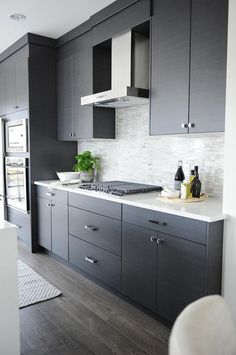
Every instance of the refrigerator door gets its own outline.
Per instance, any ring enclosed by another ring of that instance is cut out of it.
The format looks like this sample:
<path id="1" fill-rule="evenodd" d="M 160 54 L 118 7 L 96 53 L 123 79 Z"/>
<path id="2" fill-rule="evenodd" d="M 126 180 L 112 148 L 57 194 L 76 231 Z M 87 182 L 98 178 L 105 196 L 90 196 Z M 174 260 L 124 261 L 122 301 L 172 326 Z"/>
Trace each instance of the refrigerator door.
<path id="1" fill-rule="evenodd" d="M 3 197 L 5 193 L 4 188 L 4 122 L 2 118 L 0 118 L 0 219 L 4 219 L 5 217 L 5 198 Z"/>

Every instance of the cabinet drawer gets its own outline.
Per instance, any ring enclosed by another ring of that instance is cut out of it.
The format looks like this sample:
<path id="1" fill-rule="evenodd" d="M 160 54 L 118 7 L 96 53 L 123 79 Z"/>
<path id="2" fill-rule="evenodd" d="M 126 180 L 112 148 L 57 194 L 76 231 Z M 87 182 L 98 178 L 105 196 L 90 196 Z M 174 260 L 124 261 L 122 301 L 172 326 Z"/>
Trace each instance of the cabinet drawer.
<path id="1" fill-rule="evenodd" d="M 17 232 L 17 236 L 28 244 L 30 244 L 31 240 L 31 232 L 30 215 L 17 211 L 11 208 L 8 208 L 7 213 L 8 217 L 7 220 L 18 227 Z"/>
<path id="2" fill-rule="evenodd" d="M 206 244 L 207 228 L 207 223 L 201 221 L 177 216 L 155 211 L 140 208 L 131 206 L 123 205 L 123 220 L 130 223 L 161 232 L 180 237 L 184 239 L 204 244 Z"/>
<path id="3" fill-rule="evenodd" d="M 105 249 L 111 252 L 116 254 L 121 255 L 121 221 L 115 220 L 111 218 L 102 216 L 97 214 L 72 207 L 69 207 L 69 233 L 80 238 Z"/>
<path id="4" fill-rule="evenodd" d="M 121 220 L 121 205 L 120 203 L 112 202 L 98 198 L 87 196 L 81 194 L 73 193 L 69 193 L 69 204 L 70 206 L 79 208 L 106 216 Z"/>
<path id="5" fill-rule="evenodd" d="M 103 282 L 111 287 L 120 291 L 121 285 L 121 258 L 113 254 L 77 238 L 69 235 L 69 262 L 85 272 Z"/>
<path id="6" fill-rule="evenodd" d="M 67 204 L 67 195 L 68 195 L 66 191 L 57 190 L 57 189 L 50 190 L 46 187 L 42 186 L 37 186 L 37 193 L 38 197 L 40 197 L 52 200 L 52 201 L 59 202 L 66 204 Z"/>

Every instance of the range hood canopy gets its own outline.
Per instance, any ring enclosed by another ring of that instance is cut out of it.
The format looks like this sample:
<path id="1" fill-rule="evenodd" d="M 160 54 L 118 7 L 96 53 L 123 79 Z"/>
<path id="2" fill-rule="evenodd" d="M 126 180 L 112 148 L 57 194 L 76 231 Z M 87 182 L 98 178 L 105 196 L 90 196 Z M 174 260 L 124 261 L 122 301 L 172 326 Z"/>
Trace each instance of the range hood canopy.
<path id="1" fill-rule="evenodd" d="M 110 73 L 111 89 L 99 92 L 98 91 L 99 84 L 96 86 L 95 93 L 81 98 L 81 105 L 86 105 L 102 107 L 120 108 L 146 104 L 149 102 L 149 38 L 146 34 L 135 31 L 130 31 L 113 38 L 110 43 L 111 63 L 107 61 L 110 67 L 109 69 Z M 94 78 L 99 77 L 98 81 L 101 80 L 101 73 L 99 73 L 99 63 L 95 62 L 94 69 Z M 104 53 L 97 58 L 94 56 L 93 60 L 102 60 L 105 52 L 101 52 L 99 48 L 100 53 Z"/>

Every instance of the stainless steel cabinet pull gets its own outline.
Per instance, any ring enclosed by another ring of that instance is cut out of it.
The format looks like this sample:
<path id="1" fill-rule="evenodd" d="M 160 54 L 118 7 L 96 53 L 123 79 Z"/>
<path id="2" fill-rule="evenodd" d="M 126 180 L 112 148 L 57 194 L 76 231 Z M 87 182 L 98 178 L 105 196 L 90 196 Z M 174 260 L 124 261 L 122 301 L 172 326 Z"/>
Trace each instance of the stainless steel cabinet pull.
<path id="1" fill-rule="evenodd" d="M 183 129 L 186 128 L 188 128 L 189 127 L 187 123 L 182 123 L 181 126 Z"/>
<path id="2" fill-rule="evenodd" d="M 97 260 L 96 260 L 91 257 L 85 257 L 85 260 L 93 264 L 97 262 Z"/>
<path id="3" fill-rule="evenodd" d="M 49 196 L 54 196 L 56 194 L 47 192 L 46 195 Z"/>
<path id="4" fill-rule="evenodd" d="M 158 237 L 156 241 L 158 245 L 164 242 L 164 239 Z"/>
<path id="5" fill-rule="evenodd" d="M 19 229 L 23 228 L 19 225 L 15 224 L 18 229 Z"/>
<path id="6" fill-rule="evenodd" d="M 188 126 L 190 128 L 194 128 L 195 126 L 195 124 L 193 123 L 189 123 Z"/>
<path id="7" fill-rule="evenodd" d="M 158 240 L 157 239 L 157 238 L 153 236 L 151 236 L 150 240 L 152 243 Z"/>
<path id="8" fill-rule="evenodd" d="M 85 229 L 92 231 L 96 231 L 98 228 L 92 225 L 85 225 Z"/>

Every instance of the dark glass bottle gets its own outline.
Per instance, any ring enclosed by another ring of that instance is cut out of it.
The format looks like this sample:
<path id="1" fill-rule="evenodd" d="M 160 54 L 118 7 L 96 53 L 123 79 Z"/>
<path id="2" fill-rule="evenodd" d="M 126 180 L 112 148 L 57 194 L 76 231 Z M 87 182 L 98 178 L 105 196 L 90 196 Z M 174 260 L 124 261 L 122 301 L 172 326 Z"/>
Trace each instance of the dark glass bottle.
<path id="1" fill-rule="evenodd" d="M 195 166 L 194 169 L 194 173 L 195 177 L 192 182 L 191 187 L 191 188 L 190 192 L 192 193 L 192 197 L 199 198 L 200 198 L 201 194 L 201 182 L 199 178 L 198 167 L 199 166 Z"/>
<path id="2" fill-rule="evenodd" d="M 181 185 L 185 178 L 185 177 L 182 167 L 183 164 L 182 161 L 179 161 L 178 164 L 178 168 L 176 173 L 175 176 L 174 189 L 180 191 L 181 189 Z"/>

